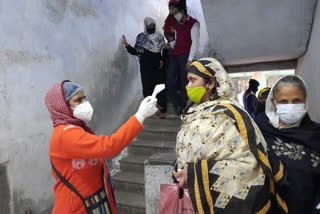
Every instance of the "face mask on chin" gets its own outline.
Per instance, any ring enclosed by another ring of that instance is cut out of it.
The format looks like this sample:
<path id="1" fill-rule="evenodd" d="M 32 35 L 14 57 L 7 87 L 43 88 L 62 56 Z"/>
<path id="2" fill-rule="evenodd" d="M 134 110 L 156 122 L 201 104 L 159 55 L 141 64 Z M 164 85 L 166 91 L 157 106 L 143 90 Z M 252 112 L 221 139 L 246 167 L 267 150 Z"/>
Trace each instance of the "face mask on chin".
<path id="1" fill-rule="evenodd" d="M 180 22 L 182 17 L 182 14 L 180 12 L 178 13 L 174 16 L 177 21 Z"/>
<path id="2" fill-rule="evenodd" d="M 85 121 L 90 121 L 92 117 L 93 113 L 93 109 L 89 102 L 87 101 L 85 102 L 73 107 L 69 107 L 72 109 L 73 109 L 73 116 L 78 119 Z"/>
<path id="3" fill-rule="evenodd" d="M 206 92 L 206 90 L 203 86 L 197 87 L 190 87 L 186 86 L 187 94 L 190 100 L 195 103 L 199 103 Z"/>
<path id="4" fill-rule="evenodd" d="M 301 121 L 307 112 L 306 109 L 306 104 L 302 103 L 304 104 L 276 104 L 276 109 L 277 107 L 276 113 L 279 117 L 279 118 L 284 124 L 288 125 L 292 125 L 296 123 Z"/>

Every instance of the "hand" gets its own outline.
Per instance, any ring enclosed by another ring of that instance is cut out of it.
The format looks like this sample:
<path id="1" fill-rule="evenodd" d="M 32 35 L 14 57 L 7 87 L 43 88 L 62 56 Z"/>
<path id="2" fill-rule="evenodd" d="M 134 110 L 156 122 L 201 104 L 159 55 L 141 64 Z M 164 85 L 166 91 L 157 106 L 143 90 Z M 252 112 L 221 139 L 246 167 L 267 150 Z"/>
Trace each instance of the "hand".
<path id="1" fill-rule="evenodd" d="M 164 48 L 166 49 L 170 49 L 171 48 L 170 44 L 165 44 Z"/>
<path id="2" fill-rule="evenodd" d="M 150 96 L 146 97 L 141 103 L 138 111 L 135 115 L 137 119 L 138 119 L 141 124 L 145 121 L 143 120 L 151 116 L 156 113 L 157 109 L 158 110 L 156 106 L 157 104 L 157 99 Z"/>
<path id="3" fill-rule="evenodd" d="M 179 177 L 179 188 L 182 188 L 187 185 L 188 170 L 187 172 L 188 165 L 185 165 L 184 169 L 181 170 L 174 175 L 178 180 Z"/>
<path id="4" fill-rule="evenodd" d="M 192 61 L 188 60 L 186 64 L 186 70 L 188 70 L 192 63 Z"/>
<path id="5" fill-rule="evenodd" d="M 170 26 L 170 31 L 171 33 L 175 33 L 175 28 L 172 26 Z"/>
<path id="6" fill-rule="evenodd" d="M 163 66 L 163 62 L 164 61 L 160 60 L 160 65 L 158 69 L 161 69 Z"/>
<path id="7" fill-rule="evenodd" d="M 122 35 L 122 43 L 127 47 L 129 45 L 126 39 L 125 35 Z"/>

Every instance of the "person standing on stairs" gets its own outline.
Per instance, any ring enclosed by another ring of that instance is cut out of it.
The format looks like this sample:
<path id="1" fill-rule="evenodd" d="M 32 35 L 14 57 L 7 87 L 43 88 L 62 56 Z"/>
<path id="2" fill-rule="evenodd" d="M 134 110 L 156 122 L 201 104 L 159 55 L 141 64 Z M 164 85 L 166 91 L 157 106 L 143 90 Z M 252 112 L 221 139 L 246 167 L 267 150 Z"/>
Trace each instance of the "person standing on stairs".
<path id="1" fill-rule="evenodd" d="M 187 93 L 185 88 L 187 81 L 187 70 L 194 59 L 198 51 L 200 42 L 200 25 L 198 21 L 192 17 L 188 15 L 187 11 L 186 0 L 179 0 L 179 3 L 173 4 L 174 10 L 174 16 L 178 22 L 175 26 L 176 37 L 175 41 L 170 42 L 170 44 L 173 48 L 172 56 L 169 58 L 169 62 L 167 74 L 167 81 L 168 93 L 170 100 L 173 104 L 175 108 L 176 114 L 181 114 L 186 105 L 188 98 Z M 180 84 L 177 84 L 177 79 L 180 79 Z M 181 90 L 179 94 L 179 89 Z"/>
<path id="2" fill-rule="evenodd" d="M 163 63 L 162 54 L 165 44 L 164 36 L 156 30 L 156 24 L 154 18 L 146 17 L 144 21 L 144 32 L 140 33 L 136 38 L 136 43 L 133 48 L 127 41 L 124 34 L 122 38 L 122 41 L 126 49 L 130 54 L 139 56 L 141 78 L 143 90 L 143 97 L 151 96 L 154 89 L 157 84 L 165 83 L 165 73 Z M 167 107 L 166 102 L 166 94 L 165 89 L 157 95 L 158 100 L 159 110 L 156 114 L 158 117 L 163 118 L 166 116 Z"/>
<path id="3" fill-rule="evenodd" d="M 75 83 L 66 80 L 53 86 L 47 93 L 45 97 L 45 103 L 50 113 L 54 128 L 50 144 L 49 154 L 52 166 L 52 174 L 56 181 L 54 188 L 55 202 L 52 213 L 55 214 L 76 214 L 97 213 L 116 214 L 115 202 L 111 182 L 104 159 L 115 156 L 128 146 L 143 128 L 142 124 L 145 118 L 153 115 L 157 110 L 156 106 L 157 98 L 146 97 L 142 102 L 137 113 L 119 128 L 117 132 L 110 136 L 95 135 L 93 130 L 86 125 L 85 121 L 91 120 L 93 109 L 88 101 L 86 101 L 86 97 L 81 86 Z"/>
<path id="4" fill-rule="evenodd" d="M 175 35 L 175 27 L 177 23 L 177 21 L 175 17 L 174 18 L 175 9 L 174 5 L 178 3 L 178 0 L 170 0 L 168 4 L 169 9 L 169 13 L 165 21 L 163 28 L 165 38 L 170 42 L 174 41 Z"/>

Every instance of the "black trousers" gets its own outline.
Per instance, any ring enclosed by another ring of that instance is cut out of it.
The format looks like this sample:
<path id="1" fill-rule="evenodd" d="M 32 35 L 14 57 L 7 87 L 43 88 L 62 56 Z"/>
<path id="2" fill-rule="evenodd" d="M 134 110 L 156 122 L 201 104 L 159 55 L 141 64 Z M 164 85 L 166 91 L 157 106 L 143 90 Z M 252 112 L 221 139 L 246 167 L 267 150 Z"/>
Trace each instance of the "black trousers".
<path id="1" fill-rule="evenodd" d="M 163 69 L 152 68 L 151 66 L 145 66 L 141 65 L 140 68 L 141 74 L 141 78 L 143 90 L 143 95 L 144 97 L 151 96 L 156 85 L 165 83 L 165 70 Z M 157 102 L 160 108 L 159 108 L 161 112 L 166 112 L 167 108 L 166 89 L 165 89 L 157 95 L 158 102 Z"/>
<path id="2" fill-rule="evenodd" d="M 186 62 L 187 64 L 189 54 L 185 54 L 183 55 L 170 57 L 169 62 L 167 74 L 167 78 L 168 94 L 171 101 L 175 107 L 175 108 L 179 107 L 179 106 L 184 108 L 186 105 L 188 98 L 186 90 L 187 81 L 187 77 Z M 177 81 L 178 79 L 180 80 L 180 84 L 179 85 Z"/>

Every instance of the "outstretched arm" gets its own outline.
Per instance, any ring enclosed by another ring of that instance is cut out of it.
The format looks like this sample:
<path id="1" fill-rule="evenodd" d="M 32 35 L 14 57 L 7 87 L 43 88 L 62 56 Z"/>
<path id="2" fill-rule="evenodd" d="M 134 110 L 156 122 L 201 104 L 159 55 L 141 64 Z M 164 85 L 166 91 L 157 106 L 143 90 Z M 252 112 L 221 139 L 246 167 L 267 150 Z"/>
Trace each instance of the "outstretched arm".
<path id="1" fill-rule="evenodd" d="M 130 45 L 127 41 L 125 35 L 123 35 L 122 38 L 122 42 L 129 53 L 133 55 L 138 55 L 138 54 L 137 50 Z"/>

